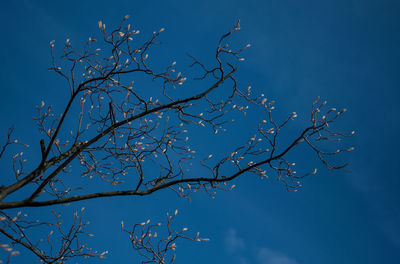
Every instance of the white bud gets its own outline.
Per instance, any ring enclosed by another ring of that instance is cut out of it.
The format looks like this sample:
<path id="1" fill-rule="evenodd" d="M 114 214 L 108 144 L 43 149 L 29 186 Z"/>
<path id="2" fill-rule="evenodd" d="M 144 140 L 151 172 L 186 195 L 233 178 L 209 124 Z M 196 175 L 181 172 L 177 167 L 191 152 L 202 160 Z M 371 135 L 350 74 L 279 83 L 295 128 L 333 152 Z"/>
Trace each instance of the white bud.
<path id="1" fill-rule="evenodd" d="M 261 104 L 265 105 L 264 104 L 266 103 L 267 99 L 265 98 L 263 98 L 261 102 Z"/>

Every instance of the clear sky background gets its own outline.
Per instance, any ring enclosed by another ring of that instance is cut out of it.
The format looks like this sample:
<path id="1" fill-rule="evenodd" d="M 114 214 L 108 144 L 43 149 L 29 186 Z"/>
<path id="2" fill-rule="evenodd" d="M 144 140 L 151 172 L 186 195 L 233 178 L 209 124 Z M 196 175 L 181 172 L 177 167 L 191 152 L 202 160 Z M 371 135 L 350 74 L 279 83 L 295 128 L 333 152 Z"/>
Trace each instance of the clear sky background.
<path id="1" fill-rule="evenodd" d="M 101 20 L 108 25 L 116 25 L 127 14 L 131 15 L 131 23 L 146 35 L 162 27 L 167 28 L 161 38 L 164 44 L 163 53 L 154 61 L 166 64 L 176 60 L 183 71 L 190 61 L 185 55 L 186 51 L 210 62 L 219 36 L 227 31 L 240 18 L 243 29 L 232 39 L 238 46 L 251 43 L 252 47 L 243 55 L 246 59 L 239 70 L 238 79 L 243 88 L 251 85 L 257 91 L 277 101 L 278 112 L 286 114 L 296 111 L 299 116 L 291 129 L 303 128 L 316 95 L 328 101 L 329 106 L 349 109 L 337 126 L 348 131 L 355 130 L 357 134 L 346 142 L 357 150 L 340 157 L 340 161 L 351 162 L 351 173 L 327 171 L 312 153 L 299 153 L 293 159 L 302 168 L 318 168 L 318 175 L 307 178 L 298 193 L 288 193 L 283 185 L 272 178 L 262 181 L 255 177 L 242 177 L 234 182 L 238 187 L 232 192 L 218 192 L 214 200 L 202 193 L 194 195 L 190 203 L 179 199 L 171 192 L 165 191 L 146 197 L 115 198 L 79 203 L 75 207 L 86 206 L 85 217 L 92 222 L 89 228 L 97 237 L 87 240 L 93 248 L 110 251 L 105 261 L 93 260 L 85 263 L 139 263 L 139 256 L 130 249 L 128 237 L 120 229 L 120 221 L 131 224 L 151 218 L 157 221 L 169 212 L 179 209 L 177 227 L 187 227 L 193 232 L 199 232 L 212 240 L 206 243 L 178 243 L 176 263 L 304 264 L 397 263 L 400 258 L 400 212 L 399 141 L 397 135 L 400 124 L 399 112 L 400 2 L 384 0 L 251 1 L 222 0 L 182 1 L 38 1 L 28 0 L 23 1 L 4 1 L 0 4 L 1 60 L 0 134 L 5 135 L 8 127 L 14 124 L 19 139 L 33 146 L 26 155 L 35 165 L 39 158 L 39 136 L 32 119 L 37 105 L 43 100 L 47 103 L 63 107 L 66 99 L 61 95 L 67 90 L 53 73 L 46 71 L 50 64 L 48 43 L 52 40 L 62 44 L 68 37 L 75 43 L 81 43 L 89 37 L 98 34 L 97 21 Z M 209 141 L 194 140 L 193 147 L 213 148 L 219 142 L 220 151 L 228 151 L 235 141 L 224 141 L 222 137 Z M 246 124 L 226 132 L 229 137 L 244 141 L 252 133 Z M 1 183 L 8 183 L 11 176 L 9 162 L 2 161 Z M 14 258 L 14 263 L 32 263 L 32 256 L 26 253 Z M 36 215 L 48 212 L 46 208 L 29 213 Z"/>

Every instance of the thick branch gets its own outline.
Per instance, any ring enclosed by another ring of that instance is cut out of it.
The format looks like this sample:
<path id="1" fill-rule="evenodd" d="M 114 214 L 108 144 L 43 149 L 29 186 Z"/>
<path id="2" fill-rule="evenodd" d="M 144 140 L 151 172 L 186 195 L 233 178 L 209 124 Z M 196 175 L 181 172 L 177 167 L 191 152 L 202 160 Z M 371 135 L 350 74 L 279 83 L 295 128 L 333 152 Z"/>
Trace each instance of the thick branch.
<path id="1" fill-rule="evenodd" d="M 237 172 L 230 177 L 222 178 L 214 178 L 203 177 L 182 179 L 170 181 L 162 184 L 157 185 L 152 188 L 145 190 L 128 190 L 122 191 L 102 192 L 83 195 L 79 195 L 63 198 L 53 200 L 41 201 L 36 201 L 30 200 L 11 202 L 0 203 L 0 209 L 5 209 L 25 207 L 38 207 L 75 202 L 85 200 L 104 197 L 123 196 L 141 196 L 148 195 L 162 189 L 183 183 L 213 183 L 228 182 L 249 171 L 255 168 L 279 159 L 288 152 L 302 140 L 307 132 L 311 130 L 314 127 L 309 127 L 303 131 L 300 136 L 293 141 L 287 148 L 278 155 L 274 156 L 262 161 L 253 164 Z"/>
<path id="2" fill-rule="evenodd" d="M 173 102 L 169 104 L 160 106 L 141 113 L 136 115 L 117 123 L 115 123 L 98 135 L 90 140 L 86 143 L 83 143 L 80 147 L 76 148 L 75 152 L 70 154 L 72 155 L 63 163 L 51 174 L 46 178 L 30 197 L 28 200 L 32 201 L 36 198 L 47 184 L 60 172 L 71 162 L 75 159 L 77 155 L 83 151 L 83 150 L 96 142 L 103 137 L 111 132 L 127 123 L 135 120 L 155 112 L 165 109 L 170 109 L 178 105 L 186 103 L 191 101 L 195 101 L 200 99 L 204 97 L 221 84 L 227 79 L 231 77 L 236 70 L 235 67 L 230 73 L 222 78 L 217 82 L 205 91 L 197 95 Z"/>

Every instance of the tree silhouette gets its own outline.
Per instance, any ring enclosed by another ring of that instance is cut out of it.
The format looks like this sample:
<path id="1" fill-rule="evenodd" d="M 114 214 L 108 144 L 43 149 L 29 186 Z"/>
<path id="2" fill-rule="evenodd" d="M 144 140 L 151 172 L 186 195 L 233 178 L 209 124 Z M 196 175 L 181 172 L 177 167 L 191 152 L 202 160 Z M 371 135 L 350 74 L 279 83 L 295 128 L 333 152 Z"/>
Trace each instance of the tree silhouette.
<path id="1" fill-rule="evenodd" d="M 65 79 L 70 95 L 61 114 L 53 113 L 53 108 L 42 102 L 34 119 L 38 129 L 44 138 L 36 144 L 42 160 L 31 172 L 25 171 L 23 153 L 19 152 L 12 157 L 12 168 L 15 178 L 14 183 L 0 188 L 0 231 L 10 244 L 0 244 L 8 254 L 8 263 L 12 256 L 19 254 L 12 246 L 19 246 L 31 250 L 43 263 L 66 263 L 73 258 L 84 257 L 105 257 L 106 252 L 99 253 L 91 249 L 82 241 L 85 236 L 92 236 L 84 231 L 86 224 L 82 218 L 83 209 L 75 213 L 70 228 L 63 225 L 63 215 L 52 210 L 55 218 L 54 223 L 31 218 L 22 212 L 25 207 L 47 207 L 103 197 L 120 196 L 139 196 L 150 195 L 164 189 L 172 189 L 180 197 L 187 198 L 200 189 L 212 195 L 218 190 L 231 190 L 234 186 L 229 182 L 244 174 L 250 174 L 263 178 L 273 175 L 282 182 L 288 191 L 297 191 L 304 177 L 315 174 L 316 170 L 300 175 L 296 174 L 295 163 L 287 159 L 287 153 L 301 146 L 308 147 L 315 152 L 319 160 L 329 169 L 343 169 L 348 164 L 332 165 L 329 158 L 352 148 L 327 152 L 322 150 L 327 142 L 340 140 L 349 135 L 332 130 L 332 125 L 346 110 L 326 109 L 325 102 L 316 99 L 312 106 L 310 123 L 290 142 L 280 142 L 279 137 L 281 130 L 298 115 L 292 112 L 281 123 L 273 119 L 274 102 L 267 100 L 263 94 L 253 96 L 250 87 L 241 89 L 235 76 L 239 64 L 243 62 L 242 54 L 250 45 L 237 49 L 231 49 L 227 42 L 232 34 L 241 28 L 239 22 L 219 39 L 215 54 L 215 62 L 213 66 L 206 65 L 197 58 L 189 55 L 197 75 L 189 81 L 185 75 L 176 72 L 175 61 L 160 72 L 151 62 L 149 55 L 153 46 L 160 44 L 157 39 L 164 29 L 155 32 L 147 41 L 139 42 L 139 31 L 127 23 L 127 15 L 116 29 L 108 31 L 105 24 L 99 21 L 100 41 L 90 37 L 82 48 L 77 48 L 67 39 L 60 59 L 55 54 L 55 41 L 50 41 L 52 65 L 50 69 Z M 225 129 L 235 115 L 246 115 L 250 108 L 258 108 L 264 112 L 253 137 L 246 139 L 243 144 L 235 146 L 221 158 L 213 153 L 200 159 L 188 145 L 188 129 L 197 126 L 210 128 L 214 134 L 230 132 Z M 153 224 L 149 221 L 135 225 L 130 229 L 121 224 L 124 231 L 128 233 L 133 247 L 144 259 L 142 263 L 172 263 L 174 259 L 175 241 L 181 239 L 204 241 L 199 235 L 185 236 L 186 228 L 176 232 L 172 227 L 172 222 L 178 212 L 167 216 L 167 235 L 161 239 L 154 231 L 160 224 Z M 80 185 L 81 176 L 113 185 L 106 191 L 98 185 L 88 186 Z M 0 159 L 11 144 L 30 147 L 13 139 L 11 127 L 0 152 Z M 31 232 L 44 227 L 54 229 L 40 241 L 32 240 Z M 152 97 L 137 81 L 150 80 L 153 86 L 157 84 L 158 90 L 151 89 Z M 200 164 L 204 170 L 200 174 L 189 170 L 193 163 Z M 70 170 L 72 166 L 80 172 L 80 177 Z M 14 215 L 10 214 L 17 208 L 22 210 Z M 179 93 L 184 87 L 185 93 Z"/>

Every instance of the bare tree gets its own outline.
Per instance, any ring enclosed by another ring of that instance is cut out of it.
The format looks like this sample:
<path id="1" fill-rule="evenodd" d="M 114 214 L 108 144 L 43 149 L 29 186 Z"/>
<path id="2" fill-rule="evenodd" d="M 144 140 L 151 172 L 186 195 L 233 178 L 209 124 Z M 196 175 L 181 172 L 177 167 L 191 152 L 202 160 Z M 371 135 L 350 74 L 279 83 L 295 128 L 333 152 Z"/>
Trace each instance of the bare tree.
<path id="1" fill-rule="evenodd" d="M 332 125 L 346 110 L 326 109 L 325 103 L 317 99 L 312 105 L 309 125 L 290 141 L 280 142 L 280 131 L 298 115 L 292 112 L 281 123 L 273 118 L 274 102 L 267 100 L 264 95 L 252 95 L 250 87 L 241 89 L 235 77 L 239 64 L 243 61 L 242 54 L 250 45 L 237 49 L 231 49 L 227 42 L 232 33 L 240 29 L 239 20 L 233 28 L 219 39 L 215 53 L 215 63 L 210 67 L 191 55 L 192 65 L 197 71 L 197 75 L 189 82 L 183 74 L 175 72 L 176 66 L 174 62 L 162 70 L 152 64 L 149 55 L 164 28 L 154 33 L 147 41 L 139 42 L 139 31 L 126 22 L 127 15 L 116 29 L 108 31 L 105 24 L 98 22 L 101 41 L 90 37 L 82 49 L 74 47 L 70 40 L 66 39 L 61 58 L 55 55 L 55 41 L 50 41 L 52 65 L 50 69 L 64 79 L 69 92 L 64 111 L 58 114 L 43 102 L 37 107 L 36 126 L 44 138 L 35 145 L 41 153 L 41 162 L 31 171 L 24 171 L 26 161 L 20 152 L 12 156 L 12 167 L 15 178 L 14 183 L 0 188 L 0 223 L 1 241 L 6 240 L 12 245 L 4 244 L 0 245 L 11 256 L 19 254 L 11 247 L 20 246 L 33 252 L 44 263 L 64 263 L 73 258 L 104 257 L 107 252 L 95 252 L 83 242 L 85 236 L 92 236 L 84 231 L 86 223 L 82 218 L 83 209 L 72 217 L 70 226 L 64 226 L 61 214 L 53 211 L 55 222 L 32 219 L 22 211 L 25 207 L 49 207 L 102 197 L 150 195 L 161 189 L 171 189 L 181 197 L 189 198 L 191 193 L 202 190 L 212 195 L 218 190 L 231 190 L 234 186 L 229 182 L 244 174 L 252 174 L 263 178 L 273 175 L 282 182 L 288 191 L 297 191 L 304 177 L 315 174 L 316 170 L 300 175 L 296 174 L 294 162 L 287 159 L 287 154 L 294 149 L 303 146 L 311 148 L 323 164 L 330 169 L 343 169 L 347 164 L 331 165 L 330 157 L 354 148 L 339 149 L 329 153 L 321 149 L 327 142 L 340 140 L 349 135 L 332 130 Z M 214 134 L 225 133 L 225 128 L 234 115 L 245 115 L 249 108 L 260 108 L 264 113 L 252 136 L 220 158 L 210 155 L 199 159 L 189 147 L 187 133 L 189 128 L 200 126 L 210 128 Z M 169 254 L 175 250 L 176 239 L 205 240 L 196 236 L 184 236 L 185 229 L 176 232 L 171 226 L 174 216 L 167 216 L 167 236 L 159 239 L 153 231 L 158 225 L 150 225 L 149 221 L 134 225 L 131 230 L 122 225 L 122 229 L 128 233 L 133 249 L 145 258 L 142 263 L 173 263 L 175 256 Z M 74 175 L 102 181 L 119 187 L 107 191 L 95 189 L 97 185 L 83 187 L 78 176 L 73 182 L 70 178 Z M 30 233 L 40 227 L 46 227 L 56 230 L 56 234 L 52 231 L 40 241 L 32 241 Z M 133 81 L 147 79 L 159 87 L 157 92 L 151 91 L 152 96 Z M 18 144 L 29 147 L 13 139 L 11 128 L 0 150 L 0 159 L 11 144 Z M 187 171 L 194 162 L 199 163 L 208 174 Z M 182 97 L 177 92 L 183 86 L 187 92 L 191 85 L 195 87 L 190 95 Z M 70 171 L 71 166 L 80 168 L 80 176 Z M 14 213 L 17 208 L 22 210 Z"/>

